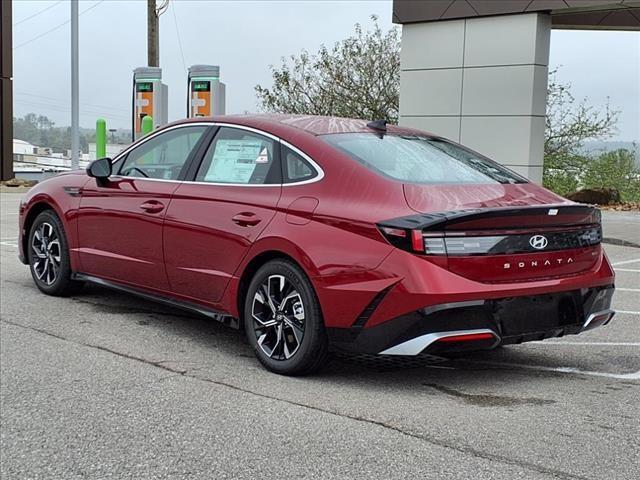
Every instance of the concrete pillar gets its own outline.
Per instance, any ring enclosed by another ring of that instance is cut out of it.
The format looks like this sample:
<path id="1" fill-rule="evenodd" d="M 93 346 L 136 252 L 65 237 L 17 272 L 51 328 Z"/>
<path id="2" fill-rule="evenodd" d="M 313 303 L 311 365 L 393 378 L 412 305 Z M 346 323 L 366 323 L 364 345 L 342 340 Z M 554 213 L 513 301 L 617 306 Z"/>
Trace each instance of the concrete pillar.
<path id="1" fill-rule="evenodd" d="M 535 182 L 541 183 L 542 172 L 551 15 L 544 13 L 530 13 L 433 22 L 405 24 L 402 29 L 400 100 L 400 124 L 432 132 L 463 144 L 505 165 Z"/>

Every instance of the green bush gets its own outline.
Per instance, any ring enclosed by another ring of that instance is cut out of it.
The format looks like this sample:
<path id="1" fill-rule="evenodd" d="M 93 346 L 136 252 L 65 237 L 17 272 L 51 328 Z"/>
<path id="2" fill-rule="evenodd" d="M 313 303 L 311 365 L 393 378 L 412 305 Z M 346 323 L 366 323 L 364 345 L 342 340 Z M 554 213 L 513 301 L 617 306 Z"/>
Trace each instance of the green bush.
<path id="1" fill-rule="evenodd" d="M 593 159 L 585 164 L 585 170 L 581 180 L 584 188 L 594 188 L 611 187 L 615 188 L 620 192 L 622 200 L 626 202 L 636 202 L 640 201 L 640 168 L 636 165 L 634 152 L 624 149 L 604 153 Z"/>
<path id="2" fill-rule="evenodd" d="M 545 187 L 563 196 L 585 188 L 615 188 L 620 192 L 622 200 L 626 202 L 640 202 L 640 170 L 635 162 L 635 153 L 625 149 L 620 149 L 614 151 L 606 152 L 594 157 L 589 157 L 577 155 L 550 155 L 545 158 L 544 167 L 543 183 Z"/>
<path id="3" fill-rule="evenodd" d="M 564 196 L 576 191 L 580 188 L 580 177 L 589 159 L 582 156 L 572 155 L 550 155 L 545 157 L 543 175 L 543 185 L 554 192 Z"/>

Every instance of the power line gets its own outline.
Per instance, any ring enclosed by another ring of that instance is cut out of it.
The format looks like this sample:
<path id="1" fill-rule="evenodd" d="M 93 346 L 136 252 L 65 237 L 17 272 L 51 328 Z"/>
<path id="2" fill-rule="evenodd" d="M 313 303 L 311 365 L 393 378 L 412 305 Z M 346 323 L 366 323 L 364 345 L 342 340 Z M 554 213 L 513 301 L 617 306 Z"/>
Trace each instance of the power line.
<path id="1" fill-rule="evenodd" d="M 36 40 L 70 23 L 70 19 L 62 23 L 57 25 L 54 27 L 22 43 L 17 45 L 18 46 L 13 47 L 13 51 Z M 100 0 L 94 4 L 78 14 L 81 15 L 91 10 L 106 0 Z"/>
<path id="2" fill-rule="evenodd" d="M 16 99 L 13 101 L 18 104 L 34 107 L 45 108 L 49 110 L 60 112 L 70 112 L 70 107 L 66 107 L 62 105 L 58 105 L 39 102 L 34 102 L 26 100 Z M 82 109 L 81 113 L 86 116 L 101 116 L 111 118 L 128 119 L 129 117 L 127 115 L 112 113 L 101 111 L 97 111 L 89 109 Z"/>
<path id="3" fill-rule="evenodd" d="M 39 11 L 11 25 L 14 27 L 23 23 L 47 11 L 61 3 L 64 0 L 60 0 Z"/>
<path id="4" fill-rule="evenodd" d="M 14 94 L 44 99 L 62 103 L 69 104 L 71 100 L 65 99 L 61 99 L 59 98 L 40 95 L 17 91 L 15 91 Z M 122 112 L 129 113 L 129 109 L 111 106 L 96 104 L 89 103 L 85 102 L 80 102 L 82 105 L 104 109 L 109 110 Z"/>
<path id="5" fill-rule="evenodd" d="M 175 10 L 175 6 L 176 2 L 175 1 L 171 4 L 171 8 L 173 15 L 176 31 L 178 42 L 182 60 L 184 70 L 187 71 L 187 69 L 184 55 L 180 32 L 179 30 L 176 13 Z"/>

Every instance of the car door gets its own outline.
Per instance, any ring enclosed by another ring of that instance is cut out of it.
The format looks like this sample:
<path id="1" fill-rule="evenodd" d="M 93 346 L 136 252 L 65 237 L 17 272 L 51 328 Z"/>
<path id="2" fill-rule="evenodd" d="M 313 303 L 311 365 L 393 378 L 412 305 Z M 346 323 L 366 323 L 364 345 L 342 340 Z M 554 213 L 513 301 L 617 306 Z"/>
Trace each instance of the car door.
<path id="1" fill-rule="evenodd" d="M 153 289 L 168 290 L 168 283 L 164 266 L 162 236 L 162 225 L 172 194 L 178 187 L 198 144 L 210 126 L 200 124 L 174 127 L 156 134 L 134 147 L 115 162 L 113 175 L 105 182 L 89 181 L 82 191 L 78 222 L 79 256 L 83 273 L 99 277 Z"/>
<path id="2" fill-rule="evenodd" d="M 215 303 L 220 300 L 231 277 L 250 247 L 274 216 L 281 191 L 281 177 L 279 161 L 279 141 L 267 134 L 241 127 L 221 126 L 209 146 L 192 181 L 185 181 L 176 190 L 165 218 L 164 231 L 164 252 L 168 278 L 173 292 L 192 299 L 209 303 Z"/>

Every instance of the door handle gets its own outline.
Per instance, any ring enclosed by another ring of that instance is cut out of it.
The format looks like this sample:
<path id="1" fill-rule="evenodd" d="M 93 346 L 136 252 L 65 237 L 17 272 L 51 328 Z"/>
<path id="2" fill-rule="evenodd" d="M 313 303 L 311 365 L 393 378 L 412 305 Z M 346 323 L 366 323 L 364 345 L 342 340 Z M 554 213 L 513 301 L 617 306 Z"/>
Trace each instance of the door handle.
<path id="1" fill-rule="evenodd" d="M 260 218 L 252 212 L 242 212 L 232 217 L 232 221 L 237 224 L 241 226 L 254 226 L 261 222 Z"/>
<path id="2" fill-rule="evenodd" d="M 161 202 L 154 200 L 149 200 L 142 203 L 139 207 L 139 208 L 149 213 L 158 213 L 164 210 L 165 206 Z"/>

